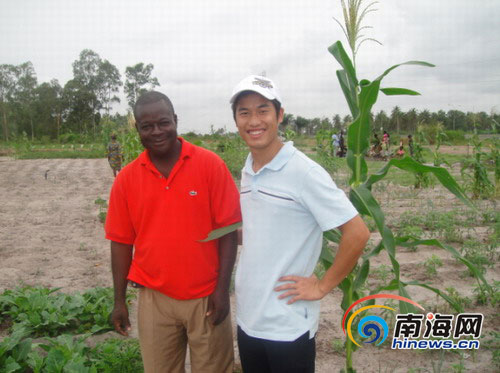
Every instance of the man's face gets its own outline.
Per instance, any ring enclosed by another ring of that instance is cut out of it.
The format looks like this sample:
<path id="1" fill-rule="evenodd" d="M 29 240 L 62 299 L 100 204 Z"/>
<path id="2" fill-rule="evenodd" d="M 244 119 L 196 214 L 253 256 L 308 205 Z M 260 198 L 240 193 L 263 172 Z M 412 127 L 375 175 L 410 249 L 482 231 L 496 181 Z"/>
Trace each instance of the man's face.
<path id="1" fill-rule="evenodd" d="M 272 102 L 261 95 L 256 93 L 250 93 L 245 95 L 238 100 L 235 112 L 235 120 L 240 135 L 251 149 L 265 149 L 279 140 L 278 135 L 278 126 L 283 119 L 283 109 L 282 107 L 278 115 Z"/>
<path id="2" fill-rule="evenodd" d="M 159 156 L 167 155 L 173 149 L 177 139 L 177 117 L 173 112 L 172 108 L 163 99 L 156 102 L 142 105 L 137 108 L 136 126 L 143 146 L 154 155 Z"/>

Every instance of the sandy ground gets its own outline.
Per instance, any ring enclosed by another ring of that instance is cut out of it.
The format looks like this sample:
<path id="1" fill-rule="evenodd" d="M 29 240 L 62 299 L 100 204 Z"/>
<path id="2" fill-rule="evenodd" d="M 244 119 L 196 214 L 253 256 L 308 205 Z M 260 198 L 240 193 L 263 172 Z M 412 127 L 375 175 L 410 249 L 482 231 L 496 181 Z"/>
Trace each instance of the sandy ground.
<path id="1" fill-rule="evenodd" d="M 62 288 L 64 292 L 83 291 L 94 286 L 113 286 L 110 271 L 109 244 L 104 238 L 103 227 L 97 217 L 99 210 L 94 201 L 99 197 L 107 200 L 113 180 L 112 173 L 105 159 L 17 160 L 0 156 L 0 291 L 23 284 Z M 417 252 L 401 250 L 398 254 L 403 278 L 429 281 L 431 285 L 444 289 L 452 285 L 462 294 L 472 296 L 473 280 L 465 275 L 465 269 L 446 253 L 438 249 L 421 247 Z M 354 355 L 355 366 L 359 372 L 407 372 L 410 368 L 433 372 L 432 365 L 443 359 L 443 371 L 452 371 L 452 365 L 460 363 L 460 355 L 446 352 L 442 357 L 439 352 L 393 350 L 387 347 L 362 347 Z M 342 314 L 340 307 L 341 294 L 338 289 L 324 299 L 319 330 L 317 337 L 317 372 L 337 372 L 344 366 L 343 350 L 331 348 L 336 342 L 344 338 L 340 325 Z M 409 188 L 382 185 L 374 189 L 388 212 L 388 220 L 394 219 L 407 209 L 426 209 L 430 208 L 449 209 L 456 208 L 460 204 L 447 193 L 437 188 L 418 193 Z M 467 370 L 473 372 L 492 372 L 496 369 L 491 364 L 491 351 L 483 348 L 473 354 L 466 352 L 463 362 Z M 500 327 L 497 310 L 487 307 L 472 306 L 468 311 L 484 313 L 483 337 L 493 330 L 499 331 Z M 434 294 L 419 288 L 409 288 L 410 293 L 415 300 L 437 310 L 445 311 L 443 303 L 437 300 Z M 438 275 L 430 280 L 425 277 L 422 262 L 433 254 L 439 255 L 445 265 L 438 269 Z M 389 263 L 386 253 L 372 260 L 372 268 Z M 497 264 L 488 270 L 488 279 L 500 280 Z M 479 228 L 470 233 L 481 240 L 487 233 Z M 376 279 L 370 276 L 369 283 L 376 283 Z M 377 234 L 373 233 L 372 240 L 377 241 Z M 131 320 L 135 326 L 134 313 Z"/>

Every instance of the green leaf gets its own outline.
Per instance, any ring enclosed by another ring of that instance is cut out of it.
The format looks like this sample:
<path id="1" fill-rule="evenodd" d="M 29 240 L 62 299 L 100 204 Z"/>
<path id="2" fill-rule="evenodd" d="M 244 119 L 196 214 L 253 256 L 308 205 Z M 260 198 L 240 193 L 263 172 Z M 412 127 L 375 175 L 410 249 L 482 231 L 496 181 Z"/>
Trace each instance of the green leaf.
<path id="1" fill-rule="evenodd" d="M 405 285 L 409 285 L 422 287 L 431 291 L 435 293 L 442 298 L 452 306 L 456 311 L 460 313 L 464 312 L 463 307 L 457 302 L 451 298 L 446 294 L 442 292 L 438 289 L 430 286 L 424 283 L 421 283 L 417 281 L 411 281 L 413 282 L 409 282 L 405 283 Z"/>
<path id="2" fill-rule="evenodd" d="M 329 241 L 337 243 L 341 242 L 340 241 L 341 235 L 340 231 L 336 229 L 333 229 L 329 231 L 325 231 L 323 234 L 325 238 Z"/>
<path id="3" fill-rule="evenodd" d="M 240 222 L 227 226 L 211 231 L 205 239 L 198 241 L 201 242 L 207 242 L 221 237 L 238 229 L 238 228 L 242 226 L 242 222 Z"/>
<path id="4" fill-rule="evenodd" d="M 385 166 L 380 169 L 377 173 L 371 175 L 363 185 L 370 190 L 372 185 L 386 176 L 390 168 L 394 166 L 403 170 L 415 173 L 424 173 L 431 172 L 441 183 L 447 189 L 463 202 L 467 205 L 475 209 L 475 207 L 459 186 L 455 180 L 445 168 L 424 165 L 416 161 L 412 158 L 408 156 L 403 157 L 405 158 L 399 159 L 394 158 L 387 162 Z"/>
<path id="5" fill-rule="evenodd" d="M 369 147 L 370 125 L 370 112 L 377 99 L 379 89 L 380 81 L 377 80 L 361 87 L 361 91 L 359 95 L 359 114 L 355 119 L 348 129 L 347 146 L 348 144 L 347 163 L 353 172 L 350 180 L 350 186 L 356 186 L 366 180 L 367 171 L 368 170 L 364 156 Z"/>
<path id="6" fill-rule="evenodd" d="M 357 104 L 357 94 L 356 89 L 358 88 L 353 88 L 349 82 L 348 76 L 345 70 L 337 70 L 336 75 L 347 102 L 353 118 L 357 118 L 359 111 Z"/>
<path id="7" fill-rule="evenodd" d="M 380 92 L 381 90 L 384 94 L 389 96 L 394 95 L 420 95 L 420 93 L 419 92 L 408 89 L 402 88 L 380 88 Z"/>
<path id="8" fill-rule="evenodd" d="M 407 65 L 416 65 L 430 67 L 435 67 L 435 65 L 427 62 L 421 61 L 408 61 L 406 62 L 394 65 L 388 69 L 384 71 L 384 73 L 377 78 L 377 80 L 381 80 L 393 70 L 400 66 Z"/>
<path id="9" fill-rule="evenodd" d="M 20 370 L 22 367 L 10 356 L 6 359 L 5 364 L 6 365 L 2 368 L 5 369 L 3 372 L 8 373 L 13 373 Z"/>
<path id="10" fill-rule="evenodd" d="M 326 270 L 327 269 L 332 265 L 334 260 L 330 247 L 327 246 L 329 245 L 324 245 L 322 248 L 321 254 L 320 255 L 320 259 L 322 262 L 322 263 Z"/>
<path id="11" fill-rule="evenodd" d="M 358 84 L 355 70 L 351 60 L 343 47 L 342 43 L 339 41 L 336 42 L 327 49 L 335 58 L 343 68 L 346 72 L 349 80 L 355 88 Z"/>
<path id="12" fill-rule="evenodd" d="M 399 308 L 401 313 L 421 313 L 422 311 L 416 308 L 416 307 L 409 303 L 403 301 L 399 301 Z M 406 298 L 411 299 L 410 295 L 409 294 L 406 290 L 406 284 L 400 281 L 398 281 L 398 289 L 399 295 L 400 295 Z"/>
<path id="13" fill-rule="evenodd" d="M 400 237 L 396 239 L 397 245 L 404 247 L 411 247 L 420 245 L 431 246 L 435 246 L 448 251 L 458 260 L 466 266 L 470 270 L 474 277 L 481 281 L 485 287 L 489 290 L 491 290 L 491 287 L 488 283 L 479 269 L 473 264 L 462 256 L 454 247 L 447 245 L 442 244 L 439 240 L 435 239 L 429 239 L 410 241 L 408 237 Z"/>
<path id="14" fill-rule="evenodd" d="M 359 290 L 364 284 L 368 276 L 370 267 L 370 261 L 365 259 L 362 264 L 358 271 L 357 271 L 353 286 L 354 290 Z"/>
<path id="15" fill-rule="evenodd" d="M 370 190 L 363 185 L 351 189 L 349 196 L 351 201 L 353 204 L 361 214 L 365 213 L 369 215 L 373 218 L 378 229 L 382 237 L 382 242 L 383 246 L 387 251 L 397 280 L 399 281 L 400 271 L 400 266 L 396 259 L 395 246 L 395 241 L 391 230 L 386 226 L 384 215 L 378 203 L 373 196 Z"/>

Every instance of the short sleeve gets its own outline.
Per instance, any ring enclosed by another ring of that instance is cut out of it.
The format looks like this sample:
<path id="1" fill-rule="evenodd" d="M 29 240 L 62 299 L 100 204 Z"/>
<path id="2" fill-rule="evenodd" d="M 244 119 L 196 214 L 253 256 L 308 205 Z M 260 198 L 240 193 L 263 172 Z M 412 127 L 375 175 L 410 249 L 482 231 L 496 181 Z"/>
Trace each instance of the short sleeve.
<path id="1" fill-rule="evenodd" d="M 239 199 L 239 192 L 227 167 L 223 161 L 219 159 L 215 164 L 209 178 L 209 182 L 210 200 L 212 220 L 213 229 L 217 229 L 242 221 Z"/>
<path id="2" fill-rule="evenodd" d="M 111 190 L 107 215 L 106 217 L 105 228 L 106 239 L 117 242 L 127 244 L 134 244 L 136 234 L 131 220 L 124 188 L 124 180 L 119 173 L 114 183 Z"/>
<path id="3" fill-rule="evenodd" d="M 309 171 L 304 181 L 304 184 L 300 194 L 301 201 L 314 217 L 321 229 L 325 231 L 335 228 L 347 222 L 359 214 L 344 192 L 344 191 L 338 188 L 327 172 L 319 166 L 314 166 Z"/>

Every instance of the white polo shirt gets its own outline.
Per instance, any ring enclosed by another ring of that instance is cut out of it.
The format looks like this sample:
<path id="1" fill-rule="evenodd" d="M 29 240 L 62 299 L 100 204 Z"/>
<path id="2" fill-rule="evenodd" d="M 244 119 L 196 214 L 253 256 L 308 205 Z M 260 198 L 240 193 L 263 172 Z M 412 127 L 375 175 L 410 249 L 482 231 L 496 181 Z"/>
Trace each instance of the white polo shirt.
<path id="1" fill-rule="evenodd" d="M 338 227 L 355 217 L 358 213 L 342 190 L 337 187 L 327 172 L 320 166 L 294 147 L 292 142 L 287 142 L 273 159 L 256 173 L 252 169 L 253 160 L 250 153 L 242 172 L 240 197 L 243 219 L 243 246 L 236 272 L 236 315 L 237 323 L 245 333 L 253 337 L 277 341 L 293 341 L 309 330 L 311 339 L 317 330 L 319 318 L 319 301 L 298 301 L 290 305 L 286 304 L 290 298 L 278 299 L 280 293 L 273 290 L 283 282 L 277 282 L 280 277 L 287 275 L 311 276 L 320 256 L 322 244 L 322 232 Z"/>

